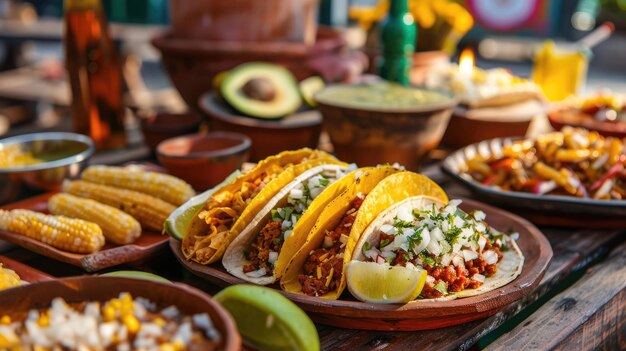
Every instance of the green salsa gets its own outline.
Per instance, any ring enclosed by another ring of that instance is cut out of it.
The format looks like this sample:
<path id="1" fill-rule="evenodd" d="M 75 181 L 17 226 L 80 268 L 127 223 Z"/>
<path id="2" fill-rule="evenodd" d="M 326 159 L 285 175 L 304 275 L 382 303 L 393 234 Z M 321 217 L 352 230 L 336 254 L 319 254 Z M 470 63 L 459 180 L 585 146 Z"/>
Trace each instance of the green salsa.
<path id="1" fill-rule="evenodd" d="M 347 85 L 332 86 L 319 92 L 315 97 L 320 102 L 332 105 L 337 105 L 375 110 L 376 109 L 409 109 L 429 105 L 445 103 L 450 101 L 451 97 L 440 92 L 409 86 L 405 86 L 388 82 L 382 81 L 371 84 Z"/>

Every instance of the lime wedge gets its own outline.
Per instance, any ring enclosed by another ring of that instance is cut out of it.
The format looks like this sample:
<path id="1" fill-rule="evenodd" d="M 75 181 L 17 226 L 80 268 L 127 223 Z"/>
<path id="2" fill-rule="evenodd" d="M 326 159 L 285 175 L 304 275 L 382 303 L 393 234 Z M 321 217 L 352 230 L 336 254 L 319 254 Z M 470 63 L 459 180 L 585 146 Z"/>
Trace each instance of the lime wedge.
<path id="1" fill-rule="evenodd" d="M 273 289 L 252 285 L 235 285 L 226 288 L 213 297 L 231 313 L 246 344 L 258 350 L 296 350 L 313 351 L 321 349 L 317 331 L 312 321 L 298 306 Z"/>
<path id="2" fill-rule="evenodd" d="M 238 169 L 232 173 L 221 183 L 211 189 L 209 189 L 204 192 L 193 197 L 176 209 L 166 220 L 164 224 L 164 230 L 171 236 L 179 241 L 183 239 L 184 235 L 192 220 L 201 210 L 209 197 L 219 189 L 233 181 L 238 176 L 242 173 Z"/>
<path id="3" fill-rule="evenodd" d="M 172 283 L 170 281 L 160 276 L 150 273 L 141 271 L 123 270 L 121 271 L 117 271 L 101 274 L 101 276 L 118 277 L 132 278 L 139 279 L 150 280 L 158 282 Z"/>
<path id="4" fill-rule="evenodd" d="M 346 267 L 347 286 L 353 296 L 362 301 L 373 303 L 406 303 L 418 297 L 422 290 L 426 281 L 427 273 L 424 269 L 417 267 L 410 268 L 401 266 L 390 266 L 387 264 L 379 264 L 375 262 L 351 261 Z"/>

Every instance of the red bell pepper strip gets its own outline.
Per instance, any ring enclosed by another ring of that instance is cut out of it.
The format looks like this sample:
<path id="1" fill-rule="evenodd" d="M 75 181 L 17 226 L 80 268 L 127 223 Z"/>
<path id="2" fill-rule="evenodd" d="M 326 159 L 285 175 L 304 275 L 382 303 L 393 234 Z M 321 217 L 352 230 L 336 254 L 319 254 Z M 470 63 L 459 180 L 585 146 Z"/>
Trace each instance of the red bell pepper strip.
<path id="1" fill-rule="evenodd" d="M 624 166 L 622 161 L 620 159 L 620 161 L 612 166 L 600 179 L 593 183 L 592 187 L 590 189 L 591 191 L 595 191 L 601 187 L 606 181 L 617 176 L 619 172 L 623 170 Z"/>

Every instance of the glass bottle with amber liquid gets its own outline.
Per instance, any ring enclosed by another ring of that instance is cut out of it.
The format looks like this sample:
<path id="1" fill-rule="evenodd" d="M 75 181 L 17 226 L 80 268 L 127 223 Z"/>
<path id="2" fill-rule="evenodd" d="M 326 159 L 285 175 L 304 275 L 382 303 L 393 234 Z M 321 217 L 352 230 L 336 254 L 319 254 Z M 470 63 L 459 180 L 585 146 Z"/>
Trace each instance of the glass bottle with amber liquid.
<path id="1" fill-rule="evenodd" d="M 88 135 L 94 140 L 97 149 L 102 150 L 123 147 L 126 143 L 126 135 L 124 127 L 124 115 L 125 111 L 122 101 L 122 78 L 121 63 L 109 34 L 107 21 L 103 12 L 101 0 L 65 0 L 65 62 L 72 93 L 71 111 L 74 131 L 80 133 Z"/>

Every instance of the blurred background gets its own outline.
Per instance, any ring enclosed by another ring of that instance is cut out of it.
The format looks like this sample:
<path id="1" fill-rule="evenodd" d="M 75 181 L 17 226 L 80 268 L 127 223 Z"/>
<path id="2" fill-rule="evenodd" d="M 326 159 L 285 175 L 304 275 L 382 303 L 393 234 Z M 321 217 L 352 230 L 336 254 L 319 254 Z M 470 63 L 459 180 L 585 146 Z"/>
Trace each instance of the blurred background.
<path id="1" fill-rule="evenodd" d="M 355 80 L 363 73 L 376 73 L 381 57 L 381 24 L 389 12 L 389 0 L 275 0 L 263 5 L 237 0 L 220 6 L 218 1 L 199 2 L 188 0 L 101 0 L 105 23 L 122 63 L 122 86 L 128 137 L 127 145 L 133 146 L 129 158 L 147 154 L 164 138 L 141 129 L 141 122 L 158 114 L 197 115 L 206 129 L 227 129 L 197 104 L 202 95 L 216 87 L 215 75 L 249 61 L 271 61 L 288 67 L 298 80 L 320 75 L 326 83 Z M 413 84 L 424 84 L 434 67 L 458 62 L 462 49 L 471 48 L 476 57 L 474 65 L 484 69 L 503 68 L 514 76 L 530 79 L 539 53 L 549 51 L 548 43 L 562 49 L 580 50 L 579 40 L 609 20 L 616 32 L 584 53 L 584 79 L 572 83 L 577 93 L 586 93 L 609 89 L 618 92 L 626 92 L 626 0 L 408 0 L 408 8 L 418 28 L 411 78 Z M 64 48 L 64 0 L 0 0 L 0 137 L 45 130 L 71 130 L 71 90 L 67 81 Z M 235 131 L 242 131 L 244 126 L 235 126 Z M 328 142 L 322 135 L 321 145 Z M 81 1 L 94 4 L 100 1 Z M 276 124 L 268 129 L 281 128 Z"/>

